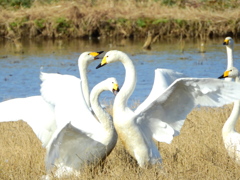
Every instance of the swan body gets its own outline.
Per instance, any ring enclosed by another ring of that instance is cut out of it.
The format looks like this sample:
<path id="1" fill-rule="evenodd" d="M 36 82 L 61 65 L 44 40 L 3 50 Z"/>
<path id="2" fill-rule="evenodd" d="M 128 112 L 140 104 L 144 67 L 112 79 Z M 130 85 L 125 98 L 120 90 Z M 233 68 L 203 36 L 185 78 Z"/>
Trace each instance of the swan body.
<path id="1" fill-rule="evenodd" d="M 115 146 L 117 141 L 117 134 L 113 125 L 112 118 L 106 111 L 102 109 L 99 103 L 99 96 L 102 91 L 108 90 L 114 93 L 119 91 L 117 82 L 115 78 L 109 78 L 95 86 L 91 91 L 90 100 L 94 114 L 98 117 L 98 121 L 89 109 L 86 103 L 80 99 L 75 100 L 80 103 L 76 104 L 78 108 L 82 110 L 81 112 L 78 111 L 81 116 L 77 116 L 82 119 L 69 119 L 70 121 L 65 123 L 65 126 L 56 130 L 50 142 L 47 147 L 46 166 L 48 172 L 52 169 L 53 165 L 57 165 L 57 170 L 55 174 L 57 177 L 61 177 L 64 175 L 71 174 L 73 173 L 77 175 L 78 170 L 82 168 L 87 165 L 95 165 L 104 160 L 110 153 Z M 86 132 L 82 126 L 84 124 L 81 122 L 85 122 L 89 127 Z M 83 94 L 80 98 L 84 99 Z M 89 125 L 89 121 L 91 122 Z"/>
<path id="2" fill-rule="evenodd" d="M 136 75 L 135 68 L 132 61 L 124 52 L 113 50 L 106 53 L 100 64 L 95 68 L 99 68 L 107 64 L 119 61 L 122 63 L 125 68 L 125 80 L 120 92 L 118 94 L 115 99 L 113 107 L 113 121 L 119 137 L 127 150 L 137 161 L 140 167 L 146 167 L 153 164 L 161 163 L 162 161 L 159 151 L 152 138 L 161 142 L 171 143 L 174 136 L 178 135 L 184 123 L 186 117 L 195 106 L 221 106 L 238 99 L 238 94 L 240 94 L 240 84 L 232 82 L 227 82 L 216 79 L 212 79 L 208 78 L 204 79 L 196 78 L 180 78 L 175 81 L 163 92 L 155 90 L 155 85 L 153 88 L 155 93 L 152 96 L 156 97 L 149 101 L 147 106 L 145 103 L 144 108 L 137 109 L 133 111 L 127 106 L 127 102 L 135 87 L 136 83 Z"/>
<path id="3" fill-rule="evenodd" d="M 43 147 L 46 147 L 52 135 L 58 126 L 61 127 L 69 120 L 69 116 L 65 115 L 68 112 L 61 109 L 62 104 L 57 102 L 63 102 L 69 98 L 66 96 L 71 96 L 73 100 L 77 96 L 84 94 L 84 100 L 90 108 L 89 92 L 87 74 L 87 68 L 89 64 L 98 58 L 98 57 L 103 51 L 98 52 L 85 52 L 81 54 L 78 60 L 78 63 L 81 79 L 70 75 L 64 75 L 52 73 L 40 73 L 40 79 L 42 80 L 41 89 L 41 96 L 35 96 L 23 98 L 19 98 L 13 99 L 6 101 L 0 103 L 0 122 L 17 121 L 22 120 L 28 123 L 33 130 L 36 135 L 41 141 Z M 56 113 L 61 110 L 66 113 Z M 80 88 L 80 81 L 82 81 L 82 88 Z M 71 97 L 67 102 L 72 103 L 70 101 Z M 63 108 L 67 107 L 62 106 Z M 89 128 L 88 126 L 85 127 Z"/>
<path id="4" fill-rule="evenodd" d="M 235 160 L 239 165 L 240 163 L 240 135 L 235 129 L 236 124 L 239 118 L 240 112 L 240 101 L 235 101 L 233 107 L 232 111 L 229 117 L 225 123 L 222 129 L 222 135 L 225 147 L 228 152 L 229 156 Z M 237 69 L 238 68 L 233 67 L 229 67 L 220 78 L 228 78 L 226 77 L 234 78 L 235 80 L 235 82 L 239 83 L 239 73 Z"/>

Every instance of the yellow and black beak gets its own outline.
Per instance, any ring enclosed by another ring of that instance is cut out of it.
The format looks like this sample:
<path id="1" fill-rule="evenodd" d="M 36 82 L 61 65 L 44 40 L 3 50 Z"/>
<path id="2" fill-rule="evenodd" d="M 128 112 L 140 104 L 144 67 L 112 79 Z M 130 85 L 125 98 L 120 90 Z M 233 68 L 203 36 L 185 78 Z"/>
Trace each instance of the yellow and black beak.
<path id="1" fill-rule="evenodd" d="M 91 52 L 90 55 L 92 55 L 94 58 L 94 60 L 99 59 L 99 57 L 97 57 L 105 51 L 100 51 L 98 52 Z"/>
<path id="2" fill-rule="evenodd" d="M 229 72 L 231 71 L 225 71 L 222 76 L 218 77 L 218 79 L 228 78 L 227 77 L 229 76 Z"/>
<path id="3" fill-rule="evenodd" d="M 102 67 L 107 64 L 107 57 L 106 56 L 102 59 L 101 63 L 95 68 L 97 69 L 101 67 Z"/>
<path id="4" fill-rule="evenodd" d="M 223 45 L 228 45 L 229 43 L 229 39 L 225 39 L 223 43 Z"/>
<path id="5" fill-rule="evenodd" d="M 112 91 L 114 95 L 118 95 L 117 94 L 120 90 L 118 86 L 118 84 L 113 84 L 113 90 Z"/>

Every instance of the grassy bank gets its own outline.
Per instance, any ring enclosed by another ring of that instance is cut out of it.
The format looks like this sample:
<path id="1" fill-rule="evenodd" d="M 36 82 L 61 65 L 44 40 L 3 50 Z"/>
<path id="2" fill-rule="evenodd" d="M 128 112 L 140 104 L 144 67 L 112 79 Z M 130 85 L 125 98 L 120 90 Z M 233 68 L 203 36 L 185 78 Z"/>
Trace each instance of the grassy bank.
<path id="1" fill-rule="evenodd" d="M 186 0 L 125 0 L 82 0 L 68 1 L 60 0 L 56 1 L 52 0 L 44 1 L 39 0 L 37 1 L 26 0 L 22 1 L 12 1 L 0 0 L 0 37 L 11 38 L 27 37 L 30 38 L 42 37 L 47 38 L 82 38 L 86 37 L 115 38 L 139 38 L 146 37 L 148 33 L 157 38 L 161 38 L 165 36 L 180 37 L 213 37 L 230 35 L 235 37 L 240 35 L 239 30 L 240 14 L 239 10 L 240 2 L 235 0 L 225 1 L 203 0 L 188 1 Z"/>
<path id="2" fill-rule="evenodd" d="M 138 167 L 135 161 L 125 151 L 120 141 L 106 160 L 104 166 L 93 169 L 87 169 L 77 178 L 72 177 L 67 179 L 95 179 L 102 180 L 106 179 L 117 180 L 138 179 L 145 180 L 150 179 L 154 180 L 158 179 L 169 180 L 186 180 L 190 179 L 207 180 L 213 179 L 224 180 L 240 179 L 240 167 L 232 159 L 228 157 L 227 153 L 224 147 L 221 135 L 221 130 L 225 121 L 231 112 L 232 106 L 225 106 L 224 108 L 208 109 L 203 108 L 195 110 L 189 114 L 181 131 L 180 136 L 176 137 L 171 144 L 160 143 L 158 144 L 163 160 L 163 164 L 162 169 L 154 167 L 151 169 L 142 169 Z M 41 146 L 41 144 L 26 123 L 21 121 L 10 123 L 0 123 L 0 179 L 12 179 L 16 180 L 21 179 L 31 180 L 38 179 L 45 174 L 44 163 L 45 150 Z M 239 130 L 239 124 L 237 129 Z"/>

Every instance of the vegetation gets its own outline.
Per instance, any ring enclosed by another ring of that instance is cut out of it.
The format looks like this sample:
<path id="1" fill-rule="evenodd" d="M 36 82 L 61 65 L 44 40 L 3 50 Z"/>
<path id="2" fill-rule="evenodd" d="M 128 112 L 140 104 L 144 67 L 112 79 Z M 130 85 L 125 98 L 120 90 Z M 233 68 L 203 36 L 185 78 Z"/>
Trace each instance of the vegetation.
<path id="1" fill-rule="evenodd" d="M 240 20 L 239 13 L 240 2 L 236 0 L 196 0 L 192 1 L 188 0 L 124 0 L 120 1 L 116 0 L 75 0 L 71 1 L 59 0 L 0 0 L 0 37 L 13 38 L 25 37 L 64 38 L 80 38 L 89 37 L 114 38 L 118 37 L 125 38 L 137 38 L 145 37 L 148 31 L 154 32 L 154 35 L 160 38 L 164 36 L 185 37 L 211 37 L 231 35 L 232 36 L 239 36 L 239 24 Z"/>
<path id="2" fill-rule="evenodd" d="M 174 138 L 172 144 L 158 143 L 163 160 L 163 165 L 161 168 L 155 167 L 148 169 L 142 169 L 137 166 L 136 161 L 129 156 L 125 151 L 120 141 L 102 166 L 94 168 L 89 167 L 82 172 L 80 178 L 70 177 L 64 179 L 96 179 L 100 180 L 107 179 L 115 180 L 120 179 L 140 179 L 144 180 L 149 179 L 177 180 L 198 179 L 217 179 L 226 180 L 239 179 L 240 175 L 240 167 L 232 159 L 228 157 L 227 153 L 224 147 L 221 135 L 221 130 L 225 121 L 231 112 L 232 106 L 226 106 L 223 108 L 206 108 L 196 109 L 188 115 L 180 135 Z M 16 122 L 0 123 L 0 179 L 24 179 L 28 180 L 39 179 L 45 174 L 44 161 L 45 151 L 41 146 L 40 142 L 27 124 L 22 121 Z M 240 128 L 238 124 L 238 130 Z"/>

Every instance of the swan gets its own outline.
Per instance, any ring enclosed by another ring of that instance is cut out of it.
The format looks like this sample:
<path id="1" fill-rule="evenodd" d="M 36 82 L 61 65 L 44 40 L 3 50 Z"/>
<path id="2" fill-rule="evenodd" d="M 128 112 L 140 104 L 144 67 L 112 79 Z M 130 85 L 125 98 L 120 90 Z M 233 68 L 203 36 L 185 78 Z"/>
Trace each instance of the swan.
<path id="1" fill-rule="evenodd" d="M 36 135 L 42 143 L 42 147 L 46 147 L 52 135 L 58 126 L 62 127 L 61 126 L 65 122 L 60 122 L 55 118 L 60 116 L 56 115 L 56 108 L 55 103 L 64 97 L 68 96 L 68 94 L 73 92 L 74 87 L 76 96 L 80 95 L 82 90 L 83 92 L 85 101 L 90 108 L 89 93 L 87 74 L 87 66 L 92 62 L 98 58 L 98 57 L 103 51 L 98 52 L 83 52 L 80 56 L 78 60 L 78 65 L 80 73 L 82 84 L 82 89 L 80 89 L 80 79 L 74 76 L 68 75 L 64 75 L 52 73 L 40 73 L 40 78 L 42 82 L 40 91 L 42 92 L 40 96 L 34 96 L 23 98 L 17 98 L 4 101 L 0 103 L 0 122 L 5 122 L 22 120 L 28 123 L 28 124 L 33 130 Z M 59 119 L 63 121 L 69 120 L 66 116 Z M 70 95 L 74 97 L 74 94 Z M 57 110 L 59 109 L 57 105 Z"/>
<path id="2" fill-rule="evenodd" d="M 232 67 L 233 67 L 233 54 L 234 44 L 234 40 L 230 37 L 226 37 L 224 40 L 223 45 L 226 45 L 227 59 L 227 69 L 228 69 Z M 225 78 L 226 81 L 232 81 L 232 78 Z"/>
<path id="3" fill-rule="evenodd" d="M 233 54 L 234 44 L 234 40 L 230 37 L 226 37 L 224 40 L 223 45 L 226 45 L 227 57 L 227 69 L 231 68 L 232 66 L 233 68 Z"/>
<path id="4" fill-rule="evenodd" d="M 107 52 L 100 64 L 96 67 L 97 69 L 110 63 L 118 61 L 122 62 L 122 63 L 125 68 L 125 80 L 121 90 L 115 98 L 113 106 L 113 122 L 119 137 L 122 141 L 126 149 L 133 158 L 135 158 L 140 167 L 144 168 L 154 164 L 158 164 L 163 162 L 157 147 L 152 138 L 161 142 L 171 143 L 174 136 L 178 135 L 186 117 L 195 106 L 220 106 L 238 99 L 238 95 L 240 92 L 240 84 L 232 82 L 227 82 L 216 79 L 204 78 L 206 79 L 194 78 L 180 78 L 173 82 L 165 91 L 158 93 L 157 89 L 154 98 L 148 105 L 143 108 L 133 111 L 127 106 L 127 102 L 134 90 L 136 85 L 136 72 L 132 60 L 124 53 L 117 50 L 112 50 Z"/>
<path id="5" fill-rule="evenodd" d="M 92 114 L 87 105 L 83 100 L 84 98 L 83 95 L 78 97 L 83 99 L 79 101 L 78 108 L 81 108 L 81 117 L 86 123 L 90 121 L 90 131 L 86 132 L 79 123 L 79 119 L 74 119 L 70 122 L 66 123 L 63 128 L 58 128 L 55 132 L 47 147 L 46 166 L 48 174 L 53 167 L 54 166 L 58 167 L 55 174 L 56 177 L 61 177 L 65 175 L 72 174 L 78 175 L 80 169 L 87 165 L 95 165 L 102 161 L 110 154 L 112 150 L 115 146 L 117 141 L 117 134 L 113 125 L 112 118 L 99 104 L 99 96 L 101 92 L 108 90 L 115 94 L 119 91 L 118 84 L 115 78 L 108 78 L 95 86 L 92 90 L 90 96 L 90 101 L 94 112 L 98 119 L 98 121 L 93 114 Z"/>
<path id="6" fill-rule="evenodd" d="M 240 112 L 240 101 L 236 100 L 238 101 L 234 101 L 233 109 L 229 117 L 225 123 L 222 129 L 222 135 L 224 144 L 227 151 L 230 157 L 234 159 L 239 165 L 240 163 L 240 134 L 235 130 L 235 126 L 239 118 Z M 225 71 L 223 75 L 219 77 L 220 79 L 229 77 L 235 79 L 235 82 L 239 83 L 239 73 L 238 69 L 234 67 L 231 67 Z"/>

